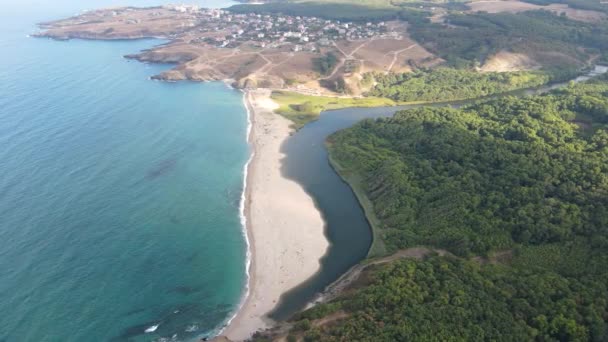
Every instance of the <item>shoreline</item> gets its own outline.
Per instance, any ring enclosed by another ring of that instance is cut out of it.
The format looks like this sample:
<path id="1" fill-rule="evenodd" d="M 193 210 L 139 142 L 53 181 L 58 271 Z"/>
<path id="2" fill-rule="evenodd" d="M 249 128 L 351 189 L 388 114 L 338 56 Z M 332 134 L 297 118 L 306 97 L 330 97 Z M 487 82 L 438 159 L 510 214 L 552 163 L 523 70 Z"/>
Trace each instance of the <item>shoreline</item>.
<path id="1" fill-rule="evenodd" d="M 247 283 L 238 308 L 218 335 L 233 341 L 240 341 L 251 337 L 256 331 L 268 329 L 276 323 L 266 316 L 279 302 L 282 295 L 305 281 L 316 273 L 320 267 L 320 259 L 326 254 L 329 244 L 325 234 L 325 223 L 311 198 L 298 183 L 284 177 L 281 173 L 281 167 L 284 156 L 280 149 L 284 142 L 291 135 L 290 121 L 274 112 L 276 105 L 270 98 L 270 89 L 243 90 L 245 104 L 248 115 L 248 127 L 247 140 L 251 148 L 251 154 L 244 172 L 244 188 L 241 205 L 241 220 L 247 245 Z"/>
<path id="2" fill-rule="evenodd" d="M 241 90 L 243 94 L 243 104 L 247 113 L 247 120 L 246 141 L 250 149 L 250 154 L 247 161 L 244 166 L 243 171 L 243 189 L 239 204 L 239 216 L 243 235 L 246 245 L 246 258 L 245 273 L 246 277 L 245 284 L 245 288 L 242 294 L 237 308 L 232 315 L 222 326 L 216 336 L 221 336 L 239 314 L 248 298 L 250 293 L 250 282 L 253 268 L 252 255 L 252 237 L 250 233 L 251 230 L 248 224 L 248 197 L 249 169 L 251 164 L 255 157 L 255 146 L 251 143 L 251 139 L 253 128 L 253 124 L 252 111 L 247 100 L 247 91 Z M 224 84 L 230 89 L 235 89 L 230 84 L 230 80 L 224 80 Z"/>

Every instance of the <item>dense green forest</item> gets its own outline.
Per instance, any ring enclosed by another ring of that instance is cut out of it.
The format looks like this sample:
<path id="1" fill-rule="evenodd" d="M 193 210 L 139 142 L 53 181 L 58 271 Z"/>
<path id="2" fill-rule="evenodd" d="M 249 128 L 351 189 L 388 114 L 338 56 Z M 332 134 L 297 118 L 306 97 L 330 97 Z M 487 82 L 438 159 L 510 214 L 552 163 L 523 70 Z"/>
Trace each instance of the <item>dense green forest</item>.
<path id="1" fill-rule="evenodd" d="M 338 20 L 364 21 L 371 20 L 388 20 L 398 18 L 401 9 L 392 5 L 389 1 L 375 0 L 366 0 L 362 1 L 293 1 L 271 2 L 259 5 L 241 4 L 230 7 L 230 10 L 236 13 L 280 13 L 288 15 L 310 16 Z"/>
<path id="2" fill-rule="evenodd" d="M 608 134 L 608 76 L 541 95 L 522 98 L 507 97 L 475 104 L 459 109 L 434 107 L 400 111 L 391 118 L 366 120 L 331 137 L 327 147 L 343 178 L 361 180 L 355 185 L 371 202 L 371 208 L 377 218 L 375 227 L 390 252 L 403 248 L 422 245 L 448 249 L 453 255 L 429 257 L 421 260 L 405 259 L 369 266 L 357 282 L 335 300 L 304 312 L 295 317 L 287 341 L 608 341 Z M 255 339 L 262 342 L 268 338 L 261 334 Z"/>
<path id="3" fill-rule="evenodd" d="M 500 73 L 494 72 L 482 73 L 469 70 L 459 69 L 440 68 L 429 70 L 419 70 L 409 73 L 391 74 L 376 73 L 371 75 L 377 84 L 366 95 L 389 98 L 397 102 L 430 101 L 449 101 L 482 97 L 494 94 L 508 92 L 513 90 L 539 86 L 558 79 L 546 72 L 518 72 Z"/>
<path id="4" fill-rule="evenodd" d="M 568 63 L 575 67 L 580 65 L 579 61 L 584 61 L 589 55 L 581 51 L 581 46 L 597 53 L 605 53 L 608 49 L 608 26 L 601 24 L 584 23 L 556 15 L 547 11 L 538 10 L 515 14 L 507 13 L 498 13 L 494 14 L 484 13 L 467 14 L 453 13 L 447 16 L 448 26 L 441 24 L 422 21 L 418 22 L 410 28 L 410 33 L 415 40 L 423 44 L 427 49 L 445 59 L 450 65 L 458 67 L 471 67 L 483 61 L 489 56 L 501 50 L 524 52 L 543 61 L 544 65 L 561 65 Z M 541 54 L 551 50 L 552 54 Z M 562 56 L 554 54 L 556 52 L 563 54 Z M 539 56 L 534 55 L 541 52 Z"/>
<path id="5" fill-rule="evenodd" d="M 577 237 L 604 238 L 608 233 L 608 130 L 603 126 L 608 120 L 608 85 L 604 80 L 576 85 L 547 95 L 521 98 L 508 97 L 474 105 L 462 109 L 442 108 L 420 108 L 399 112 L 393 118 L 364 121 L 331 137 L 330 151 L 333 157 L 346 171 L 359 173 L 363 180 L 363 189 L 373 204 L 387 248 L 393 250 L 424 244 L 448 249 L 458 255 L 485 254 L 492 250 L 511 248 L 517 243 L 535 245 L 567 241 Z"/>
<path id="6" fill-rule="evenodd" d="M 467 9 L 460 3 L 451 2 L 447 3 L 423 2 L 404 0 L 314 0 L 290 0 L 288 1 L 276 1 L 253 5 L 249 4 L 241 4 L 232 6 L 228 10 L 238 13 L 249 13 L 272 14 L 280 13 L 288 15 L 310 16 L 335 20 L 362 21 L 379 21 L 399 19 L 406 20 L 411 23 L 420 22 L 427 22 L 431 13 L 424 8 L 435 6 L 461 9 Z"/>
<path id="7" fill-rule="evenodd" d="M 473 261 L 466 261 L 451 257 L 432 257 L 424 261 L 406 260 L 394 262 L 368 272 L 364 286 L 349 292 L 337 301 L 319 306 L 300 315 L 291 334 L 292 341 L 301 336 L 304 341 L 324 342 L 329 341 L 499 341 L 604 341 L 608 339 L 606 316 L 608 309 L 608 291 L 606 274 L 578 278 L 563 276 L 550 270 L 521 268 L 490 264 L 482 265 Z M 317 318 L 326 317 L 333 313 L 343 313 L 341 319 L 329 324 L 318 326 L 311 324 Z"/>

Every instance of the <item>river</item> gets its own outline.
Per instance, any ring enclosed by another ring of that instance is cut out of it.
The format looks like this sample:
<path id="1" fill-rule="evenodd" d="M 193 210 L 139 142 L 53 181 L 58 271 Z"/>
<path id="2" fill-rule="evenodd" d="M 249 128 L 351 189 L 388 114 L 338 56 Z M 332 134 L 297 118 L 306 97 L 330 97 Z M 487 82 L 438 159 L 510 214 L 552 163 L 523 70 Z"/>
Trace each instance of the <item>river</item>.
<path id="1" fill-rule="evenodd" d="M 286 156 L 283 165 L 284 176 L 299 182 L 314 199 L 326 223 L 326 234 L 331 244 L 328 252 L 321 261 L 321 270 L 305 283 L 284 295 L 280 304 L 270 316 L 276 319 L 286 319 L 293 313 L 301 309 L 319 293 L 353 266 L 366 258 L 372 239 L 371 228 L 350 186 L 341 179 L 329 163 L 325 142 L 328 136 L 340 130 L 345 129 L 366 118 L 375 118 L 392 116 L 398 110 L 415 108 L 423 106 L 444 106 L 461 107 L 479 100 L 467 100 L 430 104 L 419 104 L 394 107 L 360 108 L 350 108 L 323 112 L 318 120 L 305 126 L 286 141 L 282 149 Z M 571 82 L 582 82 L 594 77 L 608 72 L 608 66 L 597 65 L 587 73 L 570 81 L 531 89 L 525 89 L 485 98 L 484 100 L 505 96 L 524 96 L 541 94 L 567 85 Z"/>

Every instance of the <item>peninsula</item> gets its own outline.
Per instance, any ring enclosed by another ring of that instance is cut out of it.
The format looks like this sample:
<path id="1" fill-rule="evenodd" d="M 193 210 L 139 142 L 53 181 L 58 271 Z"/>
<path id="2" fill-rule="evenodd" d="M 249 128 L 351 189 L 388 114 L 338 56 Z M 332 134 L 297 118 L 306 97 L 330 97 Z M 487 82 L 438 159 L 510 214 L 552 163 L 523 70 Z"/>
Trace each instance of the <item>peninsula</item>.
<path id="1" fill-rule="evenodd" d="M 152 38 L 167 39 L 167 43 L 137 54 L 125 56 L 145 62 L 178 64 L 173 68 L 152 78 L 169 81 L 188 80 L 198 81 L 233 80 L 235 86 L 242 88 L 278 88 L 299 90 L 314 94 L 328 91 L 319 85 L 319 79 L 328 85 L 344 77 L 354 88 L 362 73 L 375 71 L 384 72 L 402 72 L 411 70 L 412 66 L 429 67 L 443 62 L 412 40 L 407 33 L 407 24 L 401 21 L 373 22 L 346 22 L 309 17 L 276 14 L 236 13 L 220 9 L 202 9 L 197 6 L 180 5 L 145 8 L 114 8 L 90 11 L 75 17 L 41 24 L 44 30 L 36 36 L 65 40 L 74 38 L 110 40 Z"/>

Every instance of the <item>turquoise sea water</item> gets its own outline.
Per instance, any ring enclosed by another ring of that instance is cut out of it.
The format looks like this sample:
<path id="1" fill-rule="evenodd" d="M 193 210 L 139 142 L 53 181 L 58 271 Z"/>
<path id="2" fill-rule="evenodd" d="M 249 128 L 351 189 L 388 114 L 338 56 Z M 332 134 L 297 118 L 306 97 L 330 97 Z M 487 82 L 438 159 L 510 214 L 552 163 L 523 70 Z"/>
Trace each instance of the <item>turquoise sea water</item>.
<path id="1" fill-rule="evenodd" d="M 148 341 L 176 335 L 179 340 L 204 336 L 220 329 L 238 305 L 245 281 L 245 246 L 239 215 L 239 202 L 243 185 L 243 168 L 249 154 L 245 138 L 247 122 L 241 94 L 220 83 L 165 83 L 150 81 L 149 77 L 168 67 L 124 60 L 122 56 L 160 43 L 152 40 L 108 42 L 78 41 L 61 42 L 25 37 L 35 31 L 34 23 L 69 16 L 81 10 L 113 5 L 155 5 L 159 1 L 43 1 L 29 0 L 7 3 L 0 2 L 0 222 L 0 341 Z M 159 324 L 156 332 L 144 334 L 146 328 Z M 218 6 L 228 3 L 219 1 L 201 5 Z"/>

